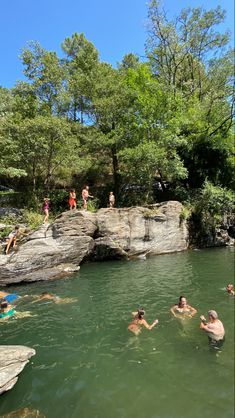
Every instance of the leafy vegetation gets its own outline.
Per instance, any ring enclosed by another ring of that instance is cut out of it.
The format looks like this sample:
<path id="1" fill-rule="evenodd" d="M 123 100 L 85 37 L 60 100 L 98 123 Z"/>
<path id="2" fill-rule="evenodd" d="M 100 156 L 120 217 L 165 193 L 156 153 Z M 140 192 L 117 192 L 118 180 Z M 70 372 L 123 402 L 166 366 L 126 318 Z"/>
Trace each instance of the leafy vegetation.
<path id="1" fill-rule="evenodd" d="M 169 20 L 157 0 L 151 0 L 148 11 L 149 23 L 146 50 L 147 60 L 143 63 L 132 53 L 126 55 L 116 69 L 100 60 L 98 50 L 84 35 L 75 33 L 63 41 L 61 57 L 53 51 L 47 51 L 37 42 L 30 42 L 22 51 L 21 57 L 26 81 L 17 83 L 13 89 L 0 88 L 0 184 L 14 188 L 26 208 L 40 211 L 43 197 L 47 194 L 51 199 L 51 209 L 56 213 L 67 208 L 68 191 L 75 187 L 78 197 L 85 184 L 89 184 L 96 199 L 89 203 L 90 210 L 96 210 L 98 206 L 107 206 L 107 197 L 110 190 L 114 191 L 118 206 L 153 203 L 171 198 L 192 205 L 192 210 L 204 219 L 209 216 L 215 217 L 232 210 L 232 193 L 234 189 L 233 96 L 233 53 L 228 47 L 228 33 L 218 33 L 217 27 L 224 19 L 224 12 L 220 7 L 206 11 L 201 8 L 184 9 L 175 20 Z M 188 218 L 188 208 L 182 211 L 182 219 Z M 30 223 L 36 225 L 39 219 L 33 215 Z"/>

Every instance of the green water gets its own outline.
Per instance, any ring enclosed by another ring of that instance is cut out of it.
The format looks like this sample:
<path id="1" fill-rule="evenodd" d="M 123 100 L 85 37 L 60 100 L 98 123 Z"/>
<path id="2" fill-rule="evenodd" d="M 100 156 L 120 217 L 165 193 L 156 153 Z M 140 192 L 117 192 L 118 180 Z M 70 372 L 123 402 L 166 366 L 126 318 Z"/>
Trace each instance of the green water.
<path id="1" fill-rule="evenodd" d="M 63 297 L 77 297 L 77 302 L 61 305 L 45 302 L 36 304 L 20 303 L 18 310 L 29 310 L 36 316 L 0 323 L 1 344 L 21 344 L 36 348 L 36 355 L 24 369 L 15 388 L 0 397 L 0 415 L 25 407 L 39 410 L 48 418 L 194 418 L 233 418 L 234 390 L 234 298 L 228 296 L 224 289 L 228 281 L 233 281 L 233 268 L 234 254 L 233 249 L 210 249 L 153 257 L 145 261 L 96 263 L 82 266 L 79 274 L 66 280 L 26 285 L 10 288 L 11 292 L 16 291 L 20 294 L 38 294 L 46 290 Z M 209 309 L 217 309 L 226 331 L 226 340 L 220 354 L 209 351 L 206 335 L 199 328 L 199 314 L 206 314 Z M 126 330 L 131 318 L 130 313 L 142 304 L 145 308 L 147 322 L 159 318 L 159 324 L 151 331 L 145 330 L 137 338 Z M 170 317 L 169 309 L 183 293 L 190 304 L 198 309 L 198 313 L 193 319 L 183 320 Z"/>

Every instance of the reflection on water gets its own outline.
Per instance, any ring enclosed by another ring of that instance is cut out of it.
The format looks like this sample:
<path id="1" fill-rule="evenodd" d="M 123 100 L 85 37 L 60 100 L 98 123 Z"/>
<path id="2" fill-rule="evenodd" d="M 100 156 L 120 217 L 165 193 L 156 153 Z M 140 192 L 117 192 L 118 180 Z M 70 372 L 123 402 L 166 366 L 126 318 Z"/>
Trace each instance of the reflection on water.
<path id="1" fill-rule="evenodd" d="M 33 316 L 5 322 L 0 325 L 1 343 L 6 344 L 24 344 L 36 349 L 36 355 L 21 375 L 17 384 L 13 390 L 0 398 L 0 415 L 26 406 L 38 410 L 47 417 L 86 418 L 182 418 L 187 410 L 187 418 L 233 418 L 233 343 L 234 339 L 233 326 L 234 298 L 229 297 L 223 289 L 228 281 L 232 281 L 233 269 L 233 251 L 229 249 L 213 249 L 153 257 L 144 261 L 96 263 L 82 266 L 80 273 L 72 279 L 14 287 L 9 290 L 22 294 L 39 294 L 46 291 L 64 298 L 76 298 L 65 304 L 54 304 L 43 301 L 33 304 L 25 299 L 17 306 L 17 310 L 23 312 L 29 310 Z M 226 328 L 226 340 L 219 357 L 210 352 L 206 335 L 199 328 L 199 315 L 207 315 L 208 309 L 216 309 Z M 146 320 L 150 323 L 157 317 L 160 323 L 150 331 L 145 330 L 137 337 L 128 332 L 127 327 L 131 320 L 131 312 L 142 305 L 146 310 Z M 194 318 L 182 320 L 171 316 L 169 310 L 182 294 L 186 296 L 189 304 L 195 307 L 198 311 Z"/>

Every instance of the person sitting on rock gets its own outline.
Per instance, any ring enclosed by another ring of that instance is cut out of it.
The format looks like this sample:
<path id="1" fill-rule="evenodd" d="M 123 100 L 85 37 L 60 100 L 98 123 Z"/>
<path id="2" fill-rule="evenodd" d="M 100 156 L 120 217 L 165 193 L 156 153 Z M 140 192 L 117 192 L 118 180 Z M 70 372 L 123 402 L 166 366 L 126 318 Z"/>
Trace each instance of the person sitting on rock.
<path id="1" fill-rule="evenodd" d="M 8 254 L 11 246 L 12 246 L 14 250 L 16 247 L 16 241 L 20 234 L 19 227 L 17 224 L 14 229 L 8 236 L 6 242 L 6 249 L 5 251 L 6 255 Z"/>
<path id="2" fill-rule="evenodd" d="M 8 303 L 5 299 L 2 299 L 0 307 L 0 319 L 7 319 L 16 313 L 13 306 Z"/>

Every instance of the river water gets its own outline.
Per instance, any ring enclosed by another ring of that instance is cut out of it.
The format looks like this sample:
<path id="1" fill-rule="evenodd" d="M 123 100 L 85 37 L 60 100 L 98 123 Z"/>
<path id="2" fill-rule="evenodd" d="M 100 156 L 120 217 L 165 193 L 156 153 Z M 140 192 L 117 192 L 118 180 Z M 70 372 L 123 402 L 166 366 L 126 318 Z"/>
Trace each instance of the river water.
<path id="1" fill-rule="evenodd" d="M 209 249 L 157 256 L 141 261 L 94 263 L 82 266 L 80 272 L 72 278 L 51 282 L 45 282 L 8 288 L 10 292 L 17 291 L 20 295 L 37 294 L 46 291 L 65 297 L 78 299 L 68 304 L 54 304 L 46 301 L 32 304 L 29 300 L 21 301 L 17 311 L 30 311 L 33 316 L 9 320 L 0 324 L 1 344 L 20 344 L 35 348 L 36 354 L 22 372 L 15 388 L 0 397 L 0 416 L 5 413 L 25 407 L 36 409 L 49 418 L 232 418 L 234 414 L 234 298 L 227 295 L 225 291 L 226 282 L 233 281 L 234 267 L 234 250 L 229 249 Z M 199 328 L 199 314 L 207 315 L 209 309 L 216 309 L 226 329 L 226 340 L 220 352 L 213 352 L 209 349 L 206 335 Z M 131 312 L 142 305 L 146 310 L 146 320 L 151 323 L 156 317 L 160 323 L 152 331 L 145 330 L 137 338 L 126 329 L 131 319 Z M 189 304 L 199 309 L 195 318 L 183 320 L 171 317 L 169 310 L 181 294 L 186 296 Z"/>

